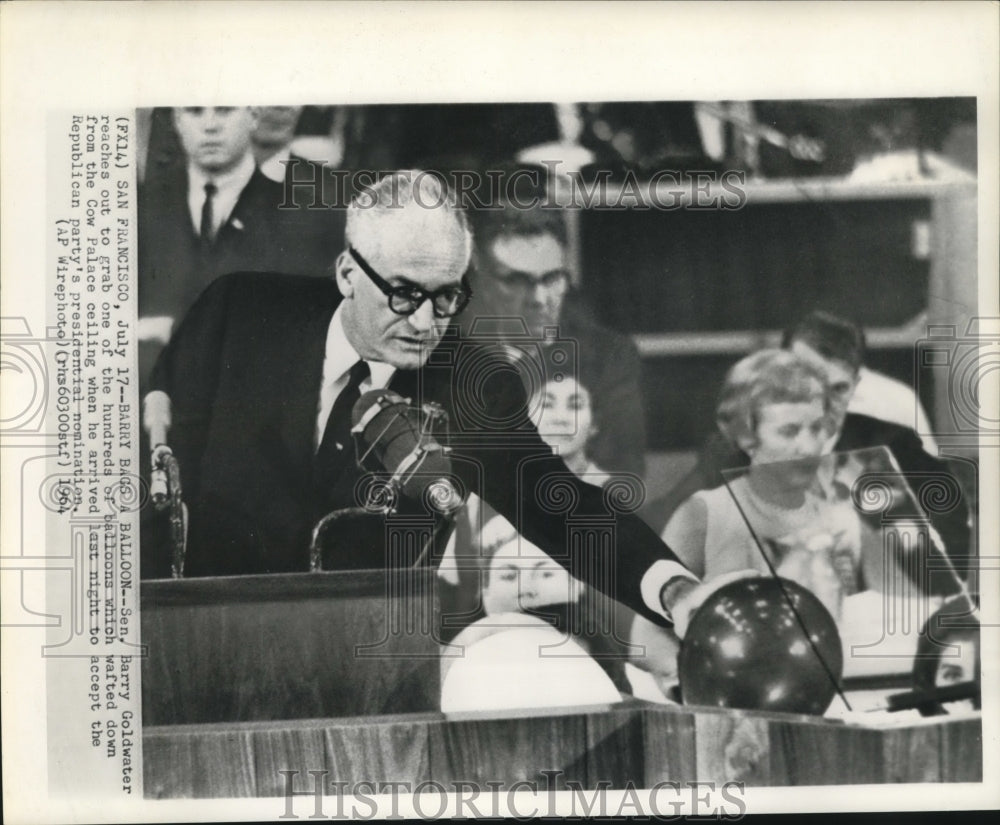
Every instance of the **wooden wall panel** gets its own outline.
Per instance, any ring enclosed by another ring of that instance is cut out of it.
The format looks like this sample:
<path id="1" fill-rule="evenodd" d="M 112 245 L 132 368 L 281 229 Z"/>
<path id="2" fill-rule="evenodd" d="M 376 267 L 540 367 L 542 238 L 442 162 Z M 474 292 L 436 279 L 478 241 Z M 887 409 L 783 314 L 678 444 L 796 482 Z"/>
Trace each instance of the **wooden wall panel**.
<path id="1" fill-rule="evenodd" d="M 800 720 L 777 721 L 769 721 L 770 755 L 770 781 L 775 786 L 795 785 L 868 784 L 886 781 L 883 748 L 884 731 L 848 726 L 821 720 L 810 721 Z"/>
<path id="2" fill-rule="evenodd" d="M 440 692 L 439 645 L 424 625 L 436 615 L 432 596 L 416 587 L 407 590 L 408 599 L 391 599 L 385 593 L 385 574 L 316 574 L 208 579 L 142 583 L 142 641 L 149 649 L 142 666 L 144 723 L 154 725 L 350 716 L 437 710 Z"/>
<path id="3" fill-rule="evenodd" d="M 326 771 L 320 781 L 353 783 L 436 782 L 451 788 L 455 782 L 498 783 L 503 790 L 519 782 L 534 782 L 540 790 L 565 790 L 569 781 L 591 790 L 604 781 L 621 788 L 627 781 L 650 788 L 660 782 L 737 782 L 762 787 L 928 782 L 973 782 L 982 780 L 982 736 L 980 719 L 927 720 L 903 727 L 877 728 L 781 714 L 639 705 L 610 708 L 582 708 L 560 713 L 491 718 L 484 715 L 450 718 L 431 713 L 374 718 L 308 720 L 145 728 L 143 776 L 147 798 L 283 796 L 287 785 L 279 770 L 297 770 L 294 787 L 299 794 L 311 795 L 314 785 L 308 771 Z"/>
<path id="4" fill-rule="evenodd" d="M 408 782 L 412 788 L 431 778 L 430 764 L 429 723 L 425 721 L 382 723 L 375 720 L 361 729 L 354 725 L 329 725 L 322 731 L 332 780 L 354 784 L 365 781 Z"/>
<path id="5" fill-rule="evenodd" d="M 978 782 L 983 780 L 982 749 L 982 719 L 977 718 L 952 721 L 941 726 L 941 781 L 950 782 Z"/>
<path id="6" fill-rule="evenodd" d="M 598 787 L 602 782 L 610 783 L 612 787 L 621 787 L 627 782 L 637 783 L 644 775 L 646 756 L 644 750 L 644 734 L 641 708 L 622 708 L 603 713 L 588 714 L 586 718 L 587 748 L 587 787 Z"/>
<path id="7" fill-rule="evenodd" d="M 251 737 L 253 745 L 256 792 L 258 796 L 284 797 L 290 787 L 294 792 L 301 789 L 312 790 L 314 781 L 307 771 L 329 771 L 329 762 L 322 728 L 303 725 L 284 729 L 278 728 L 266 728 L 253 731 Z M 284 771 L 297 771 L 296 775 L 285 776 L 279 772 Z"/>
<path id="8" fill-rule="evenodd" d="M 717 783 L 742 782 L 748 785 L 760 785 L 769 783 L 771 763 L 769 722 L 766 718 L 735 712 L 723 713 L 704 713 L 697 716 L 695 722 L 695 774 L 700 781 L 709 778 Z"/>
<path id="9" fill-rule="evenodd" d="M 145 731 L 143 739 L 143 771 L 144 795 L 148 798 L 207 798 L 250 797 L 259 795 L 256 782 L 255 759 L 252 735 L 249 731 L 193 726 L 186 728 Z"/>
<path id="10" fill-rule="evenodd" d="M 677 708 L 665 707 L 645 710 L 642 719 L 645 765 L 644 776 L 647 788 L 661 782 L 682 782 L 697 778 L 696 761 L 696 748 L 695 715 Z"/>
<path id="11" fill-rule="evenodd" d="M 883 735 L 883 757 L 880 761 L 885 768 L 885 781 L 906 783 L 936 781 L 940 776 L 940 728 L 936 725 L 926 725 L 904 729 L 888 730 Z"/>
<path id="12" fill-rule="evenodd" d="M 445 784 L 460 781 L 474 782 L 501 781 L 506 788 L 519 781 L 538 782 L 540 787 L 547 787 L 543 771 L 558 771 L 562 774 L 554 785 L 557 790 L 565 789 L 566 779 L 587 785 L 587 717 L 582 712 L 551 716 L 523 716 L 507 719 L 469 718 L 432 726 L 429 732 L 430 759 L 431 771 L 435 779 Z"/>

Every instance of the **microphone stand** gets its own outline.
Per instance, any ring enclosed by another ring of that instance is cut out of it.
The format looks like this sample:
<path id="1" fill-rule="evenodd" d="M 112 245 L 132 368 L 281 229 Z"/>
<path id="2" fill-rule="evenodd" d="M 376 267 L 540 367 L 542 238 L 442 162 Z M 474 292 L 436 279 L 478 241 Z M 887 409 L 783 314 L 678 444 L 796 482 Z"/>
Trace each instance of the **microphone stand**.
<path id="1" fill-rule="evenodd" d="M 381 483 L 382 503 L 371 500 L 362 508 L 352 509 L 371 513 L 373 504 L 387 516 L 397 512 L 396 503 L 403 497 L 421 496 L 434 521 L 433 527 L 411 567 L 416 568 L 424 564 L 443 531 L 452 529 L 464 499 L 444 475 L 426 484 L 420 484 L 420 477 L 429 459 L 433 465 L 439 456 L 447 457 L 452 450 L 436 440 L 436 432 L 448 433 L 448 414 L 440 404 L 426 401 L 418 408 L 407 398 L 385 390 L 359 417 L 355 408 L 355 422 L 351 429 L 358 468 L 371 471 L 370 460 L 376 454 L 376 448 L 390 433 L 400 420 L 409 423 L 409 414 L 416 412 L 418 427 L 411 427 L 413 446 L 390 471 L 391 475 Z M 319 569 L 319 540 L 321 528 L 348 510 L 335 512 L 324 518 L 314 530 L 310 562 L 312 571 Z M 366 432 L 380 413 L 399 407 L 387 421 L 380 423 L 381 431 L 370 434 Z M 383 463 L 384 457 L 378 456 L 379 463 Z"/>
<path id="2" fill-rule="evenodd" d="M 439 512 L 440 518 L 435 518 L 435 523 L 432 531 L 412 566 L 415 569 L 423 565 L 428 555 L 433 549 L 436 544 L 439 537 L 445 529 L 450 530 L 454 528 L 456 521 L 456 516 L 460 508 L 456 508 L 447 512 Z"/>
<path id="3" fill-rule="evenodd" d="M 150 485 L 151 498 L 156 510 L 161 511 L 169 508 L 169 516 L 171 547 L 171 576 L 175 579 L 183 578 L 186 553 L 186 509 L 183 503 L 179 463 L 169 447 L 160 443 L 153 451 L 151 459 L 152 467 Z"/>

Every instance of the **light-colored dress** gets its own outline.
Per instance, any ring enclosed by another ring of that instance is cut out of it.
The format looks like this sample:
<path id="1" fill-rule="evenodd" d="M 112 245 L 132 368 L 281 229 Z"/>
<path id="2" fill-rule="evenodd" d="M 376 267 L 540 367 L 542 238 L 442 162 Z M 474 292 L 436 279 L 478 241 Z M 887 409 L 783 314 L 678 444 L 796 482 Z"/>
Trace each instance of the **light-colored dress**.
<path id="1" fill-rule="evenodd" d="M 693 572 L 707 580 L 732 571 L 751 569 L 766 575 L 776 574 L 798 582 L 812 591 L 836 618 L 843 597 L 858 591 L 863 547 L 867 540 L 864 527 L 848 500 L 826 498 L 820 489 L 806 491 L 803 503 L 795 508 L 780 507 L 757 495 L 744 475 L 727 486 L 696 493 L 681 506 L 667 525 L 662 537 L 667 544 Z"/>

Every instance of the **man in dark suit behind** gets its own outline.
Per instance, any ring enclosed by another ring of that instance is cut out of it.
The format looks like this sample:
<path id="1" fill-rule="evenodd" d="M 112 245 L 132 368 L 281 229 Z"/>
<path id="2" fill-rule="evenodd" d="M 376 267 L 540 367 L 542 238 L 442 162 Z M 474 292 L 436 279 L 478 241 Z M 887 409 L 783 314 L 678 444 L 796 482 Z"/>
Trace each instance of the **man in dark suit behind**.
<path id="1" fill-rule="evenodd" d="M 477 295 L 462 322 L 479 334 L 491 332 L 516 344 L 519 330 L 526 330 L 534 345 L 524 351 L 533 355 L 542 379 L 550 378 L 552 371 L 570 371 L 589 392 L 592 399 L 595 431 L 587 446 L 588 454 L 599 467 L 610 472 L 630 472 L 642 477 L 645 469 L 645 424 L 640 385 L 641 366 L 638 351 L 630 338 L 600 324 L 578 294 L 570 289 L 563 213 L 538 207 L 526 209 L 508 205 L 502 210 L 482 210 L 476 223 L 477 252 L 473 286 Z M 549 353 L 568 352 L 574 361 L 553 364 Z M 557 345 L 561 340 L 573 344 L 568 350 Z"/>
<path id="2" fill-rule="evenodd" d="M 885 420 L 849 411 L 849 404 L 858 381 L 864 355 L 864 338 L 862 330 L 850 322 L 824 312 L 813 312 L 783 333 L 782 345 L 819 369 L 826 378 L 831 398 L 831 412 L 840 424 L 827 450 L 841 452 L 883 446 L 890 451 L 903 475 L 912 478 L 911 486 L 917 486 L 927 478 L 949 473 L 947 464 L 925 451 L 920 437 L 913 429 Z M 745 467 L 749 462 L 747 455 L 717 431 L 710 435 L 699 454 L 697 465 L 664 497 L 649 503 L 643 515 L 652 528 L 661 531 L 679 506 L 696 492 L 721 486 L 724 482 L 723 470 Z M 967 503 L 962 499 L 946 512 L 929 511 L 928 516 L 957 566 L 967 569 L 971 538 Z"/>
<path id="3" fill-rule="evenodd" d="M 184 163 L 176 163 L 150 177 L 140 192 L 138 208 L 139 228 L 138 241 L 140 380 L 143 385 L 157 353 L 201 292 L 219 275 L 237 271 L 272 271 L 320 275 L 332 261 L 328 236 L 308 230 L 319 214 L 296 209 L 278 210 L 283 198 L 283 185 L 267 178 L 257 168 L 251 150 L 251 135 L 257 119 L 256 110 L 246 107 L 184 107 L 173 111 L 173 121 L 185 154 Z M 320 217 L 330 219 L 329 209 Z"/>
<path id="4" fill-rule="evenodd" d="M 670 617 L 681 634 L 691 609 L 706 593 L 648 527 L 628 512 L 617 514 L 612 577 L 602 579 L 601 566 L 567 553 L 568 502 L 574 514 L 607 514 L 608 500 L 600 489 L 580 482 L 546 446 L 529 420 L 527 399 L 518 375 L 488 351 L 446 333 L 448 322 L 469 299 L 464 277 L 471 254 L 471 237 L 464 214 L 437 179 L 420 173 L 395 173 L 361 195 L 347 212 L 346 248 L 336 260 L 336 281 L 244 274 L 219 279 L 200 297 L 158 362 L 152 385 L 169 396 L 174 409 L 170 442 L 181 465 L 186 500 L 191 507 L 189 558 L 191 572 L 204 575 L 308 570 L 310 530 L 322 514 L 358 504 L 355 492 L 360 476 L 342 418 L 360 393 L 385 386 L 421 402 L 436 401 L 450 414 L 454 472 L 462 486 L 480 496 L 571 572 L 660 623 Z M 370 565 L 386 565 L 385 547 L 368 548 Z"/>

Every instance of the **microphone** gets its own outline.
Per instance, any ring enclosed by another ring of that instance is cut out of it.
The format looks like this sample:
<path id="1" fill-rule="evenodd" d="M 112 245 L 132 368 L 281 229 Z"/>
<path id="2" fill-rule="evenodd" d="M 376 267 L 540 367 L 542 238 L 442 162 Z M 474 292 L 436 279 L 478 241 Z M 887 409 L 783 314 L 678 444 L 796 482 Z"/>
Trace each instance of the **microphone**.
<path id="1" fill-rule="evenodd" d="M 172 456 L 172 452 L 166 444 L 168 431 L 171 425 L 171 399 L 164 391 L 154 390 L 147 394 L 143 400 L 143 425 L 148 434 L 152 448 L 149 491 L 153 504 L 158 510 L 162 510 L 170 499 L 170 489 L 167 459 Z"/>
<path id="2" fill-rule="evenodd" d="M 358 459 L 361 465 L 370 454 L 390 474 L 404 495 L 410 498 L 424 497 L 431 507 L 443 514 L 451 514 L 462 505 L 463 499 L 451 479 L 451 463 L 447 449 L 438 442 L 430 431 L 434 419 L 443 417 L 443 411 L 426 408 L 422 410 L 410 406 L 410 401 L 389 390 L 381 389 L 367 392 L 359 398 L 352 409 L 352 434 L 358 436 L 365 449 Z"/>
<path id="3" fill-rule="evenodd" d="M 182 489 L 179 464 L 166 442 L 172 419 L 172 403 L 170 397 L 162 391 L 156 390 L 147 394 L 143 400 L 143 425 L 149 436 L 152 448 L 149 490 L 152 503 L 158 512 L 170 508 L 170 531 L 172 547 L 172 558 L 171 569 L 173 578 L 183 578 L 187 536 L 187 511 L 182 499 Z"/>

